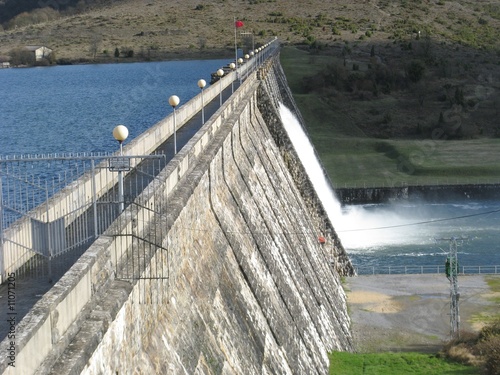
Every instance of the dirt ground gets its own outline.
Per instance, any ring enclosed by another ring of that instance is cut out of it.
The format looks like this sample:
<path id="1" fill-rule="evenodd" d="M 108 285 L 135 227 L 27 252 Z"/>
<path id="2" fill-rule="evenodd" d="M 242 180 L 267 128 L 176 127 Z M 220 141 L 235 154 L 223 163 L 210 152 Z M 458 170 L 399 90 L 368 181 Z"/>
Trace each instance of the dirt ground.
<path id="1" fill-rule="evenodd" d="M 444 275 L 371 275 L 348 278 L 345 285 L 353 334 L 357 351 L 362 352 L 393 351 L 406 351 L 437 352 L 450 337 L 450 283 Z M 491 301 L 492 293 L 486 281 L 485 277 L 500 277 L 475 275 L 459 277 L 460 302 L 460 329 L 471 331 L 480 329 L 480 316 L 498 312 L 500 307 Z"/>

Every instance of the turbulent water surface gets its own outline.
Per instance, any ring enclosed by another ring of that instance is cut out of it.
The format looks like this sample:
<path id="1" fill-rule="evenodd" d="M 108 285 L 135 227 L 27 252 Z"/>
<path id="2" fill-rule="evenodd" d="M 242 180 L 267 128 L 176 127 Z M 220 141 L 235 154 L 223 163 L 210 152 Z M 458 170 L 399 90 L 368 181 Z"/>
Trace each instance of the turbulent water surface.
<path id="1" fill-rule="evenodd" d="M 361 267 L 374 267 L 424 265 L 443 265 L 453 239 L 456 241 L 460 266 L 500 265 L 500 201 L 457 201 L 438 204 L 421 201 L 412 201 L 404 203 L 342 206 L 335 196 L 306 134 L 295 117 L 283 104 L 279 110 L 288 134 L 303 164 L 307 166 L 306 170 L 345 248 L 350 255 L 354 264 Z"/>

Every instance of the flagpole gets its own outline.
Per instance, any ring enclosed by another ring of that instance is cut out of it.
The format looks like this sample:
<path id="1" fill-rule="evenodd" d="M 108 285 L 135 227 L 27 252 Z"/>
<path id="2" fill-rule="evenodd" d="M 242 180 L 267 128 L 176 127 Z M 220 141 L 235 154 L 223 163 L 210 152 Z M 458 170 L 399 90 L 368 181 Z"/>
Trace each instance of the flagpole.
<path id="1" fill-rule="evenodd" d="M 238 68 L 237 45 L 237 32 L 236 21 L 236 17 L 234 17 L 234 23 L 233 21 L 234 31 L 235 49 L 235 60 L 236 72 L 238 72 Z"/>

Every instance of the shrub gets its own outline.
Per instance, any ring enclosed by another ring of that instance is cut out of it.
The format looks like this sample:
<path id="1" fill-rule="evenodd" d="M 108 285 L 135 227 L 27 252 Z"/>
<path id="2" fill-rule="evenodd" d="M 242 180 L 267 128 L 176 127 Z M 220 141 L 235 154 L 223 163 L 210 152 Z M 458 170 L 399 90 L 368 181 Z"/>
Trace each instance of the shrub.
<path id="1" fill-rule="evenodd" d="M 481 329 L 480 334 L 479 336 L 480 340 L 485 340 L 495 336 L 500 336 L 500 318 L 495 320 Z"/>
<path id="2" fill-rule="evenodd" d="M 384 116 L 381 122 L 383 124 L 390 124 L 388 123 L 392 122 L 392 116 L 388 111 Z"/>
<path id="3" fill-rule="evenodd" d="M 407 74 L 408 78 L 411 82 L 416 83 L 420 81 L 422 79 L 425 69 L 424 65 L 421 62 L 417 61 L 412 61 L 407 68 Z"/>
<path id="4" fill-rule="evenodd" d="M 44 58 L 43 58 L 39 60 L 38 59 L 35 63 L 35 66 L 48 66 L 50 65 L 50 61 L 48 59 Z"/>
<path id="5" fill-rule="evenodd" d="M 31 52 L 26 49 L 22 48 L 18 48 L 13 50 L 9 53 L 11 57 L 11 64 L 15 66 L 21 65 L 25 65 L 32 66 L 35 64 L 35 57 L 34 53 Z"/>
<path id="6" fill-rule="evenodd" d="M 457 87 L 455 91 L 455 103 L 460 105 L 464 105 L 464 97 L 463 90 L 459 87 Z"/>
<path id="7" fill-rule="evenodd" d="M 476 366 L 481 364 L 485 374 L 490 375 L 500 374 L 500 319 L 497 319 L 484 327 L 479 334 L 468 332 L 461 332 L 460 337 L 452 340 L 445 345 L 442 350 L 441 355 L 458 362 Z"/>
<path id="8" fill-rule="evenodd" d="M 481 341 L 476 345 L 475 349 L 478 355 L 482 355 L 484 359 L 483 367 L 485 374 L 491 375 L 495 375 L 500 374 L 500 335 L 495 335 Z"/>
<path id="9" fill-rule="evenodd" d="M 464 344 L 460 344 L 450 348 L 448 352 L 448 358 L 456 362 L 469 365 L 473 363 L 474 363 L 475 357 L 472 353 L 470 348 L 468 347 Z"/>

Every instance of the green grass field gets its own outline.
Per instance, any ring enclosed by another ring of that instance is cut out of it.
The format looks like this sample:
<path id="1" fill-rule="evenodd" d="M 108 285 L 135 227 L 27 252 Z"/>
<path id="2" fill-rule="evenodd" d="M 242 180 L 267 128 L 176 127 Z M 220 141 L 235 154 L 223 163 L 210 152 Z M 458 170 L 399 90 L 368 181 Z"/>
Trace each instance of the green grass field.
<path id="1" fill-rule="evenodd" d="M 330 354 L 330 374 L 355 375 L 399 375 L 403 374 L 424 375 L 457 375 L 480 374 L 479 369 L 470 366 L 466 366 L 440 359 L 433 355 L 416 353 L 388 353 L 366 354 L 357 354 L 342 352 L 335 352 Z"/>
<path id="2" fill-rule="evenodd" d="M 288 46 L 281 51 L 281 62 L 296 102 L 305 120 L 308 132 L 335 187 L 392 186 L 411 185 L 500 183 L 500 138 L 482 138 L 461 140 L 421 139 L 386 139 L 367 136 L 358 125 L 364 121 L 370 111 L 381 113 L 390 113 L 395 97 L 388 95 L 375 100 L 357 101 L 348 100 L 339 93 L 332 97 L 330 93 L 323 95 L 318 91 L 305 93 L 302 84 L 303 80 L 319 71 L 337 59 L 331 56 L 314 55 Z"/>

